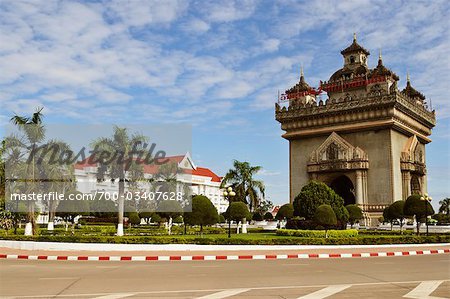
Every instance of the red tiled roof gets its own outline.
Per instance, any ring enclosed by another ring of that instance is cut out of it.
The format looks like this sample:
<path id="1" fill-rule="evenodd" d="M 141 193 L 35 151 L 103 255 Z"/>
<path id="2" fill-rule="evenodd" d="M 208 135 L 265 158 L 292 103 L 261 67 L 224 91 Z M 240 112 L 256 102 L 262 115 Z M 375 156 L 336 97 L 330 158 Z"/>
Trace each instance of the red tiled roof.
<path id="1" fill-rule="evenodd" d="M 81 161 L 76 163 L 74 166 L 75 169 L 80 169 L 80 170 L 85 168 L 88 167 L 94 167 L 97 165 L 95 164 L 90 164 L 89 161 L 90 157 L 88 157 Z"/>
<path id="2" fill-rule="evenodd" d="M 194 175 L 206 177 L 210 177 L 212 182 L 221 182 L 221 178 L 208 168 L 198 167 L 192 171 L 184 170 L 184 173 L 189 173 L 192 175 Z M 178 164 L 182 161 L 185 156 L 180 154 L 179 156 L 172 156 L 158 159 L 156 160 L 162 164 L 169 163 L 174 163 L 174 162 Z M 144 173 L 151 174 L 155 174 L 158 172 L 160 165 L 154 164 L 149 164 L 143 163 L 143 169 Z M 81 170 L 87 167 L 95 167 L 97 164 L 88 164 L 90 156 L 80 162 L 76 163 L 74 167 Z"/>
<path id="3" fill-rule="evenodd" d="M 218 176 L 213 172 L 210 169 L 201 167 L 198 167 L 192 171 L 192 175 L 203 176 L 207 177 L 211 177 L 211 181 L 216 182 L 221 182 L 221 178 Z"/>

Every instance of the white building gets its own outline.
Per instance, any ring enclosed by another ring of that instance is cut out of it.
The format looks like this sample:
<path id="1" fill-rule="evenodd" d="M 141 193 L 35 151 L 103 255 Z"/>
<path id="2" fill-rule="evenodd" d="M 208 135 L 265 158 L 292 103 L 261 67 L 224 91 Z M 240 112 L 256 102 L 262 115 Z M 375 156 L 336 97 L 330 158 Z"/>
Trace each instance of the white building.
<path id="1" fill-rule="evenodd" d="M 165 157 L 164 160 L 168 159 L 167 163 L 176 163 L 180 171 L 176 177 L 177 181 L 182 182 L 190 186 L 192 194 L 197 195 L 204 195 L 208 197 L 216 208 L 219 213 L 225 212 L 228 207 L 228 202 L 223 196 L 223 190 L 220 190 L 221 178 L 208 168 L 201 167 L 197 167 L 194 163 L 189 153 L 186 153 L 185 155 Z M 101 182 L 97 182 L 97 164 L 88 164 L 87 159 L 75 165 L 75 175 L 77 182 L 77 190 L 83 193 L 92 193 L 96 191 L 114 192 L 118 192 L 118 183 L 107 179 Z M 145 178 L 150 178 L 158 173 L 160 166 L 154 164 L 150 165 L 143 164 L 143 168 Z"/>

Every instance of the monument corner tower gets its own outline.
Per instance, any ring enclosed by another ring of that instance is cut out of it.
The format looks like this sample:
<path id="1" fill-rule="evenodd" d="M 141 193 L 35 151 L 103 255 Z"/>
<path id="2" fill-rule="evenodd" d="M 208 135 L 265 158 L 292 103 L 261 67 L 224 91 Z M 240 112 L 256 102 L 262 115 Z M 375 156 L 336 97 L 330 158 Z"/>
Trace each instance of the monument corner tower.
<path id="1" fill-rule="evenodd" d="M 412 87 L 408 75 L 406 87 L 400 91 L 397 85 L 399 77 L 384 65 L 380 54 L 376 68 L 368 68 L 369 51 L 359 45 L 355 34 L 351 45 L 341 51 L 344 63 L 342 68 L 334 72 L 327 81 L 321 81 L 318 88 L 311 87 L 306 81 L 302 71 L 299 82 L 280 96 L 275 106 L 275 117 L 285 132 L 282 136 L 289 141 L 290 203 L 297 196 L 303 186 L 311 180 L 324 182 L 344 198 L 345 204 L 357 204 L 363 209 L 365 225 L 374 225 L 385 207 L 397 200 L 404 200 L 413 193 L 427 193 L 427 185 L 425 145 L 431 142 L 431 130 L 436 125 L 435 113 L 428 104 L 424 95 Z"/>

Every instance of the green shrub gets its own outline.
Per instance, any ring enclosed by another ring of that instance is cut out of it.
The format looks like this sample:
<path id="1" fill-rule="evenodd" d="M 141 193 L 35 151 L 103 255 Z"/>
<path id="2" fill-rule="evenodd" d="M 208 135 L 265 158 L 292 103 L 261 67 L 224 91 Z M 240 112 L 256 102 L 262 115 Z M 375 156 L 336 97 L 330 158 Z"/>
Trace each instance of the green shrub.
<path id="1" fill-rule="evenodd" d="M 337 220 L 336 216 L 331 206 L 326 204 L 324 204 L 319 206 L 316 210 L 314 217 L 315 222 L 325 227 L 329 227 L 337 224 Z"/>
<path id="2" fill-rule="evenodd" d="M 349 214 L 349 218 L 348 218 L 351 225 L 352 226 L 358 221 L 363 218 L 362 209 L 355 204 L 351 204 L 346 206 L 345 207 Z"/>
<path id="3" fill-rule="evenodd" d="M 216 224 L 219 219 L 219 217 L 216 209 L 208 197 L 201 195 L 197 195 L 192 198 L 192 211 L 184 214 L 185 223 L 189 225 L 199 225 L 202 231 L 203 226 Z"/>
<path id="4" fill-rule="evenodd" d="M 237 221 L 237 222 L 242 220 L 244 218 L 249 219 L 249 215 L 251 215 L 246 204 L 242 202 L 232 202 L 229 206 L 226 213 L 228 215 L 230 215 L 231 220 Z"/>
<path id="5" fill-rule="evenodd" d="M 263 220 L 263 216 L 258 212 L 254 212 L 256 213 L 253 213 L 252 218 L 252 220 L 257 221 L 261 221 Z"/>
<path id="6" fill-rule="evenodd" d="M 180 216 L 178 216 L 173 219 L 173 223 L 175 223 L 179 224 L 183 223 L 183 218 L 180 214 Z"/>
<path id="7" fill-rule="evenodd" d="M 172 200 L 162 200 L 158 202 L 157 207 L 157 213 L 163 218 L 169 219 L 170 218 L 175 218 L 182 215 L 183 213 L 183 209 L 178 201 Z"/>
<path id="8" fill-rule="evenodd" d="M 446 214 L 439 213 L 432 216 L 433 219 L 437 220 L 439 225 L 444 224 L 444 225 L 449 224 L 450 224 L 450 215 L 446 215 Z"/>
<path id="9" fill-rule="evenodd" d="M 298 230 L 284 229 L 281 229 L 277 230 L 276 234 L 280 236 L 289 236 L 309 238 L 318 238 L 325 237 L 326 234 L 324 230 Z M 329 230 L 328 233 L 329 237 L 336 238 L 345 238 L 354 237 L 358 236 L 358 231 L 354 229 L 351 229 L 347 230 Z"/>
<path id="10" fill-rule="evenodd" d="M 162 221 L 162 220 L 161 216 L 155 213 L 154 213 L 151 218 L 151 222 L 160 224 Z"/>
<path id="11" fill-rule="evenodd" d="M 81 218 L 84 219 L 86 222 L 86 224 L 96 224 L 101 225 L 114 223 L 114 224 L 118 223 L 118 218 L 116 217 L 98 217 L 94 218 Z"/>
<path id="12" fill-rule="evenodd" d="M 141 220 L 137 212 L 129 212 L 127 213 L 128 221 L 129 223 L 133 225 L 139 225 Z"/>
<path id="13" fill-rule="evenodd" d="M 331 206 L 338 220 L 343 226 L 347 223 L 349 215 L 344 206 L 344 200 L 332 189 L 322 182 L 311 181 L 306 185 L 304 186 L 299 194 L 295 198 L 293 203 L 294 211 L 294 215 L 304 217 L 308 220 L 312 220 L 318 207 L 323 204 L 327 204 Z"/>
<path id="14" fill-rule="evenodd" d="M 374 235 L 372 236 L 384 235 L 388 236 L 395 235 L 410 234 L 410 235 L 414 234 L 414 231 L 412 230 L 405 230 L 402 232 L 398 231 L 394 231 L 376 230 L 359 230 L 359 235 Z"/>
<path id="15" fill-rule="evenodd" d="M 271 212 L 266 212 L 264 215 L 264 220 L 270 221 L 274 219 L 274 218 Z"/>
<path id="16" fill-rule="evenodd" d="M 277 213 L 275 218 L 278 220 L 289 219 L 291 219 L 294 215 L 294 209 L 292 204 L 285 204 L 281 206 Z"/>
<path id="17" fill-rule="evenodd" d="M 220 214 L 219 217 L 218 223 L 225 223 L 226 221 L 226 220 L 223 214 Z"/>
<path id="18" fill-rule="evenodd" d="M 387 236 L 369 236 L 318 238 L 311 237 L 311 238 L 306 237 L 302 238 L 296 237 L 260 238 L 232 237 L 234 238 L 205 236 L 202 238 L 198 237 L 178 236 L 125 236 L 121 237 L 113 236 L 88 236 L 84 237 L 68 235 L 66 236 L 35 236 L 13 235 L 1 236 L 1 239 L 8 240 L 34 241 L 43 242 L 62 242 L 85 243 L 108 243 L 141 244 L 197 244 L 226 245 L 230 244 L 243 245 L 347 245 L 366 245 L 389 244 L 410 244 L 433 243 L 446 243 L 450 242 L 450 235 L 444 235 L 439 235 L 421 236 L 409 235 Z"/>
<path id="19" fill-rule="evenodd" d="M 420 221 L 422 217 L 423 218 L 425 219 L 427 215 L 432 215 L 434 214 L 434 210 L 430 203 L 426 200 L 422 200 L 422 195 L 416 194 L 415 194 L 408 197 L 404 204 L 404 208 L 403 209 L 404 215 L 409 216 L 414 216 L 416 217 L 417 225 L 417 234 L 419 234 Z"/>

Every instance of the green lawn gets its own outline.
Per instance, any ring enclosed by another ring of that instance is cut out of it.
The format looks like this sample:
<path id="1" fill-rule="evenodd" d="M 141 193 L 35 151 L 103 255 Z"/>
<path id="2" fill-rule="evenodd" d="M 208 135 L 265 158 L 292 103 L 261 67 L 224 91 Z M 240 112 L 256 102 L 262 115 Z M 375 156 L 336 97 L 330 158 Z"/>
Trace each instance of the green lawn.
<path id="1" fill-rule="evenodd" d="M 115 226 L 85 226 L 74 229 L 73 235 L 70 228 L 67 232 L 63 227 L 58 227 L 52 232 L 47 231 L 46 228 L 41 228 L 37 236 L 23 236 L 23 229 L 18 229 L 15 235 L 12 230 L 7 231 L 0 230 L 0 239 L 57 242 L 100 243 L 119 243 L 142 244 L 202 244 L 223 245 L 230 244 L 253 245 L 284 245 L 295 244 L 300 245 L 351 244 L 355 245 L 360 244 L 403 244 L 426 243 L 439 243 L 450 242 L 450 234 L 435 234 L 428 236 L 423 235 L 419 236 L 414 235 L 412 231 L 408 231 L 401 235 L 399 232 L 375 231 L 360 231 L 357 236 L 337 236 L 328 238 L 313 236 L 304 237 L 296 236 L 287 236 L 278 235 L 274 232 L 263 232 L 260 230 L 253 230 L 247 234 L 232 234 L 231 238 L 228 238 L 227 229 L 217 228 L 204 228 L 204 233 L 200 235 L 199 228 L 188 228 L 188 235 L 183 235 L 183 228 L 179 227 L 174 230 L 175 234 L 169 236 L 164 228 L 152 227 L 138 227 L 125 229 L 125 236 L 121 237 L 114 236 L 115 232 Z"/>

